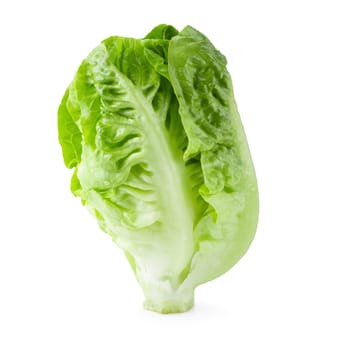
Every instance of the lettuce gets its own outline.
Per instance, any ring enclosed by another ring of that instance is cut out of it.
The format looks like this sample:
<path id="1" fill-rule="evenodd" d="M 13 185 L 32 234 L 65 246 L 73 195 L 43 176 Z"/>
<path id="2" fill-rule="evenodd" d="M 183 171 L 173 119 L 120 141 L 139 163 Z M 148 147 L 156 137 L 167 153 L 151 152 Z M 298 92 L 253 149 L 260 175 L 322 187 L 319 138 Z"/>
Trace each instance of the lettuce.
<path id="1" fill-rule="evenodd" d="M 190 26 L 179 32 L 173 26 L 161 25 L 154 28 L 143 40 L 114 36 L 107 39 L 94 49 L 82 63 L 64 95 L 58 111 L 58 129 L 65 165 L 74 170 L 70 189 L 94 215 L 100 226 L 124 252 L 145 295 L 144 308 L 162 313 L 183 312 L 193 307 L 195 287 L 219 276 L 228 270 L 244 255 L 253 239 L 256 230 L 258 214 L 258 194 L 256 178 L 247 142 L 234 99 L 231 79 L 226 67 L 226 59 L 205 36 Z"/>

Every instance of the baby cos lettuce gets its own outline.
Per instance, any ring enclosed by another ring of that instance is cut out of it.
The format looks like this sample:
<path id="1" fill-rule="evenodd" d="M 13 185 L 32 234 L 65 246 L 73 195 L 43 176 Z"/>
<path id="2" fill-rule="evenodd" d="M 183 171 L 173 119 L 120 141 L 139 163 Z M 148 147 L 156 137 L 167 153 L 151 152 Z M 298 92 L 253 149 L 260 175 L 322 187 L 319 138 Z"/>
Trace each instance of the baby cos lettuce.
<path id="1" fill-rule="evenodd" d="M 71 190 L 95 216 L 102 230 L 108 233 L 124 252 L 145 295 L 145 308 L 162 313 L 183 312 L 193 307 L 195 287 L 219 276 L 228 270 L 244 255 L 253 239 L 256 230 L 258 214 L 258 194 L 256 178 L 247 142 L 234 98 L 230 76 L 226 68 L 226 59 L 203 34 L 189 26 L 179 33 L 173 26 L 161 25 L 153 29 L 143 40 L 113 36 L 105 40 L 91 52 L 81 65 L 63 97 L 58 113 L 59 138 L 66 166 L 74 169 L 71 185 Z"/>

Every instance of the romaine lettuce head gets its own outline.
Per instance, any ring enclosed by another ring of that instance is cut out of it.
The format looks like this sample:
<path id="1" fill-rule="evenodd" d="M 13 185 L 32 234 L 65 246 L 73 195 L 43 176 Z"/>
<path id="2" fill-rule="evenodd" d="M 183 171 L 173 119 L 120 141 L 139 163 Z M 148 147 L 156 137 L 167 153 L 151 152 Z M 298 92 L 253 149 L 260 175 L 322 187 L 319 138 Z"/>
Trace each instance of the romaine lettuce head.
<path id="1" fill-rule="evenodd" d="M 58 113 L 59 138 L 66 166 L 74 170 L 70 189 L 94 215 L 103 231 L 107 232 L 124 252 L 145 295 L 145 308 L 162 313 L 183 312 L 193 307 L 195 287 L 219 276 L 231 268 L 246 252 L 255 234 L 258 215 L 258 194 L 256 178 L 247 142 L 234 99 L 231 79 L 226 67 L 226 59 L 203 34 L 189 26 L 179 33 L 173 26 L 161 25 L 153 29 L 143 40 L 114 36 L 107 39 L 94 49 L 82 63 L 63 97 Z"/>

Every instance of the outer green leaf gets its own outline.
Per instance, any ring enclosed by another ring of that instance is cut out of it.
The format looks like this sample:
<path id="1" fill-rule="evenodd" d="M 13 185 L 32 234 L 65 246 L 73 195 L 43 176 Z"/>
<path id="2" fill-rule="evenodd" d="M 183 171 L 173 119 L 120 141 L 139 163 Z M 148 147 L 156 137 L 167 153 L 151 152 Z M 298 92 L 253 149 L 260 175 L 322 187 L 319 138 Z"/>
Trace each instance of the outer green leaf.
<path id="1" fill-rule="evenodd" d="M 59 107 L 58 114 L 58 123 L 59 141 L 61 145 L 65 164 L 69 169 L 77 165 L 80 161 L 82 148 L 81 143 L 81 134 L 78 128 L 67 109 L 68 89 L 65 94 Z"/>
<path id="2" fill-rule="evenodd" d="M 161 39 L 170 40 L 170 39 L 178 34 L 178 30 L 172 26 L 171 25 L 161 24 L 151 30 L 151 32 L 147 34 L 145 38 L 148 39 Z"/>
<path id="3" fill-rule="evenodd" d="M 125 251 L 148 300 L 154 300 L 153 295 L 161 290 L 166 294 L 177 296 L 182 271 L 186 269 L 193 253 L 192 229 L 194 212 L 191 185 L 182 159 L 183 151 L 175 146 L 179 141 L 186 142 L 171 86 L 168 81 L 159 74 L 146 55 L 146 48 L 141 40 L 112 37 L 105 41 L 92 52 L 82 64 L 70 89 L 72 111 L 82 111 L 76 122 L 82 129 L 84 138 L 81 161 L 77 169 L 78 187 L 79 195 L 83 198 L 86 205 L 98 220 L 101 228 L 110 234 L 120 247 Z M 188 308 L 193 299 L 193 290 L 189 290 L 186 303 L 181 299 L 181 305 L 161 306 L 162 310 L 181 308 Z M 182 137 L 173 140 L 170 135 Z"/>
<path id="4" fill-rule="evenodd" d="M 200 195 L 208 205 L 194 231 L 196 247 L 189 274 L 183 285 L 197 285 L 217 277 L 233 266 L 247 250 L 255 234 L 258 215 L 258 192 L 255 174 L 244 132 L 236 106 L 229 74 L 226 69 L 226 59 L 210 42 L 204 35 L 190 27 L 186 28 L 170 42 L 168 55 L 170 78 L 180 105 L 180 116 L 189 141 L 184 157 L 187 160 L 199 155 L 201 169 L 204 183 L 198 189 Z"/>

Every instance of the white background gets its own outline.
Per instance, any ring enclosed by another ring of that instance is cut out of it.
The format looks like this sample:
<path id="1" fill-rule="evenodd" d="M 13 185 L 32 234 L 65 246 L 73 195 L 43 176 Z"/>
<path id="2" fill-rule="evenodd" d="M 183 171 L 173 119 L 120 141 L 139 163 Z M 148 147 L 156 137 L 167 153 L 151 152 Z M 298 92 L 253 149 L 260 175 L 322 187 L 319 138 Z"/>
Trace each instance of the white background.
<path id="1" fill-rule="evenodd" d="M 0 7 L 0 168 L 0 350 L 111 349 L 279 349 L 350 349 L 350 272 L 350 168 L 349 164 L 350 142 L 350 13 L 348 1 L 273 0 L 209 1 L 117 1 L 2 1 Z M 169 23 L 181 29 L 188 23 L 205 33 L 227 57 L 234 84 L 237 101 L 253 155 L 260 187 L 261 211 L 257 236 L 247 255 L 227 274 L 197 289 L 195 309 L 185 314 L 164 316 L 142 310 L 142 293 L 122 253 L 106 234 L 101 233 L 94 220 L 69 191 L 70 172 L 64 167 L 57 139 L 56 111 L 64 91 L 80 62 L 101 40 L 111 35 L 142 37 L 158 23 Z"/>

